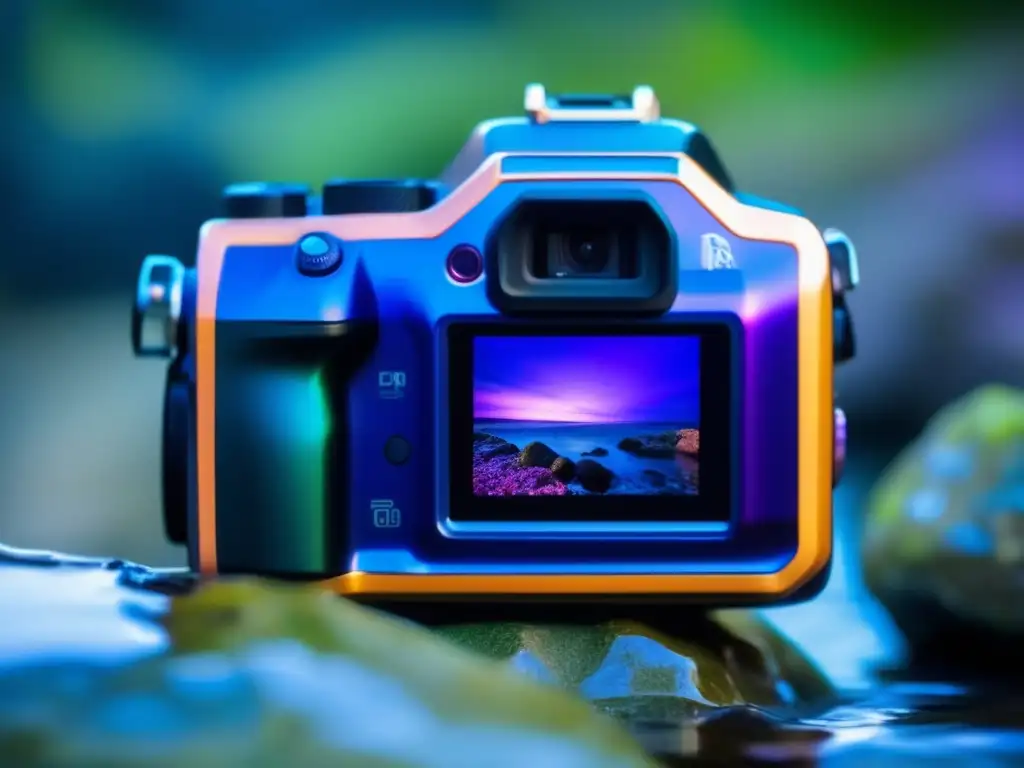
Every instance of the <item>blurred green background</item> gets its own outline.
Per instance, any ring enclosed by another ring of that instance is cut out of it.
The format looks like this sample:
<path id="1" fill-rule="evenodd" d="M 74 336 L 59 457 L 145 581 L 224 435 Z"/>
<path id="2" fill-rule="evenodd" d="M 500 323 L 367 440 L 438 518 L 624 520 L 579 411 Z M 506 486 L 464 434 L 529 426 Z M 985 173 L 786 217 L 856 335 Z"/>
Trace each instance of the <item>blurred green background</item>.
<path id="1" fill-rule="evenodd" d="M 540 80 L 552 91 L 628 91 L 639 82 L 654 85 L 665 113 L 703 126 L 743 190 L 798 206 L 820 225 L 848 231 L 860 250 L 863 286 L 852 299 L 861 353 L 838 377 L 839 395 L 851 416 L 852 456 L 874 466 L 944 401 L 986 380 L 1024 384 L 1024 43 L 1020 3 L 820 2 L 802 0 L 707 2 L 502 0 L 356 2 L 317 0 L 171 0 L 84 2 L 5 0 L 1 25 L 0 188 L 4 195 L 0 281 L 0 500 L 0 539 L 12 544 L 115 555 L 160 564 L 180 564 L 183 555 L 163 542 L 159 515 L 159 424 L 164 366 L 131 358 L 128 320 L 138 264 L 145 253 L 172 253 L 191 264 L 198 225 L 219 213 L 219 190 L 233 180 L 296 180 L 316 185 L 336 176 L 430 176 L 438 173 L 481 119 L 521 113 L 523 84 Z"/>

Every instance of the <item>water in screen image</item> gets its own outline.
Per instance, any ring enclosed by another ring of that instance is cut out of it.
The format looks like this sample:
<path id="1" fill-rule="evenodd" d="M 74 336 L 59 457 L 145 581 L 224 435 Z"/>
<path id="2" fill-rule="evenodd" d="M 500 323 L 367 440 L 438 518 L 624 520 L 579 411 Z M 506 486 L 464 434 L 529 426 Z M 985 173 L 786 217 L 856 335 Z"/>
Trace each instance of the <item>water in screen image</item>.
<path id="1" fill-rule="evenodd" d="M 527 337 L 483 336 L 474 340 L 474 409 L 473 480 L 475 496 L 564 495 L 697 495 L 699 487 L 700 339 L 694 336 L 589 336 Z"/>

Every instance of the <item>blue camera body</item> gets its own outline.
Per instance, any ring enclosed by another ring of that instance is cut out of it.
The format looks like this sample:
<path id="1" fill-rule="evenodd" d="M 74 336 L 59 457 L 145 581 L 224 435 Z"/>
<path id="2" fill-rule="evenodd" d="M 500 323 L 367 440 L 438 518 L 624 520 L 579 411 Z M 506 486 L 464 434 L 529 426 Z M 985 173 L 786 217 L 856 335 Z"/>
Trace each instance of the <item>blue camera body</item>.
<path id="1" fill-rule="evenodd" d="M 652 90 L 639 87 L 631 97 L 549 97 L 539 85 L 526 92 L 526 117 L 483 122 L 439 181 L 331 181 L 318 197 L 299 185 L 237 185 L 226 190 L 227 217 L 203 225 L 194 268 L 164 256 L 148 256 L 140 274 L 132 334 L 138 354 L 170 357 L 164 407 L 164 519 L 170 540 L 187 546 L 191 568 L 204 573 L 248 573 L 322 581 L 339 592 L 370 600 L 563 600 L 771 603 L 806 598 L 824 585 L 831 558 L 831 493 L 845 454 L 845 421 L 833 401 L 833 365 L 853 356 L 853 338 L 844 294 L 857 284 L 856 256 L 848 239 L 832 229 L 823 234 L 796 211 L 737 193 L 706 136 L 687 123 L 661 118 Z"/>

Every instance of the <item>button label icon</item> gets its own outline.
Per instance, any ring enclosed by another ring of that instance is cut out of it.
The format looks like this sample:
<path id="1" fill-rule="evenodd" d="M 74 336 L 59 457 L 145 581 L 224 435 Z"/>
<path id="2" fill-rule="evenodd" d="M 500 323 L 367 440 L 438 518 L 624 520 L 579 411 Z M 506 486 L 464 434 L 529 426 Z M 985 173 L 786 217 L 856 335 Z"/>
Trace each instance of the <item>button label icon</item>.
<path id="1" fill-rule="evenodd" d="M 397 528 L 401 526 L 401 513 L 400 509 L 394 506 L 393 500 L 387 499 L 372 500 L 370 504 L 374 527 L 379 528 Z"/>
<path id="2" fill-rule="evenodd" d="M 736 263 L 729 242 L 723 237 L 714 233 L 707 233 L 701 237 L 701 267 L 706 270 L 737 269 Z"/>
<path id="3" fill-rule="evenodd" d="M 406 373 L 403 371 L 380 371 L 378 375 L 378 380 L 379 394 L 382 399 L 400 399 L 404 397 L 406 384 Z"/>

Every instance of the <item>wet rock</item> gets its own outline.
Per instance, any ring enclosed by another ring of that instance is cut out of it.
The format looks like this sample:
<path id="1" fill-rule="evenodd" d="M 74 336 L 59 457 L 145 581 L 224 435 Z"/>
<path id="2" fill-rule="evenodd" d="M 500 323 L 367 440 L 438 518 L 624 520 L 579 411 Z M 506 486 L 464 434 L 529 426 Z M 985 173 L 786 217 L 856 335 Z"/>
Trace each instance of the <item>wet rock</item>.
<path id="1" fill-rule="evenodd" d="M 596 447 L 588 451 L 584 451 L 581 455 L 585 457 L 588 456 L 599 457 L 608 456 L 608 450 L 604 448 L 600 447 Z"/>
<path id="2" fill-rule="evenodd" d="M 475 495 L 492 496 L 523 495 L 568 495 L 572 493 L 564 483 L 558 480 L 547 466 L 524 466 L 521 462 L 520 449 L 515 445 L 499 437 L 476 431 L 474 435 L 473 460 L 473 486 Z M 527 446 L 531 461 L 548 448 L 540 443 L 533 443 Z M 524 449 L 522 455 L 528 454 Z"/>
<path id="3" fill-rule="evenodd" d="M 695 429 L 683 429 L 678 431 L 677 436 L 677 440 L 675 448 L 676 452 L 688 455 L 695 456 L 699 454 L 699 430 Z"/>
<path id="4" fill-rule="evenodd" d="M 940 622 L 946 632 L 955 627 L 1020 636 L 1024 631 L 1024 458 L 1024 391 L 993 385 L 979 390 L 937 413 L 922 435 L 893 462 L 874 490 L 866 526 L 862 553 L 866 583 L 890 612 L 915 646 L 940 643 L 935 635 Z"/>
<path id="5" fill-rule="evenodd" d="M 499 456 L 505 456 L 518 454 L 520 450 L 517 446 L 499 437 L 478 432 L 474 434 L 474 443 L 473 448 L 475 456 L 479 456 L 484 459 L 489 459 Z"/>
<path id="6" fill-rule="evenodd" d="M 770 707 L 826 700 L 834 693 L 820 672 L 764 621 L 751 614 L 730 611 L 688 620 L 686 635 L 678 635 L 682 628 L 632 621 L 616 621 L 593 624 L 518 624 L 510 622 L 445 626 L 437 631 L 459 644 L 508 663 L 530 677 L 577 694 L 630 727 L 659 723 L 677 725 L 719 708 L 743 705 Z"/>
<path id="7" fill-rule="evenodd" d="M 72 558 L 4 549 L 0 554 L 0 766 L 124 766 L 321 765 L 450 767 L 549 765 L 586 768 L 652 766 L 644 748 L 670 758 L 684 745 L 664 738 L 715 712 L 746 706 L 784 706 L 828 699 L 834 692 L 820 673 L 791 645 L 755 615 L 739 612 L 689 616 L 673 625 L 603 620 L 580 624 L 511 622 L 481 614 L 476 624 L 441 622 L 433 631 L 337 597 L 314 585 L 298 586 L 246 579 L 201 584 L 182 571 L 156 571 L 118 561 Z"/>
<path id="8" fill-rule="evenodd" d="M 646 435 L 633 436 L 621 439 L 617 446 L 621 450 L 636 456 L 650 458 L 672 458 L 678 453 L 689 455 L 697 455 L 699 447 L 699 432 L 695 429 L 681 429 Z"/>
<path id="9" fill-rule="evenodd" d="M 576 473 L 579 483 L 585 490 L 596 493 L 605 493 L 609 489 L 614 478 L 612 471 L 594 460 L 588 459 L 581 459 L 576 465 Z"/>
<path id="10" fill-rule="evenodd" d="M 584 768 L 653 766 L 629 730 L 646 740 L 654 723 L 679 730 L 692 718 L 735 705 L 770 706 L 820 700 L 833 694 L 827 682 L 803 656 L 754 615 L 727 612 L 711 617 L 695 616 L 667 632 L 639 622 L 600 622 L 576 625 L 496 621 L 438 626 L 434 632 L 344 600 L 316 586 L 285 585 L 249 579 L 200 584 L 181 571 L 156 571 L 118 561 L 63 557 L 4 549 L 0 562 L 0 734 L 0 765 L 35 766 L 301 765 L 490 766 L 553 765 Z M 673 753 L 660 728 L 652 751 Z"/>
<path id="11" fill-rule="evenodd" d="M 489 459 L 501 456 L 517 456 L 521 450 L 515 444 L 503 441 L 491 447 L 483 452 L 483 458 Z"/>
<path id="12" fill-rule="evenodd" d="M 664 488 L 667 483 L 667 477 L 664 473 L 651 469 L 645 469 L 642 473 L 643 478 L 654 488 Z"/>
<path id="13" fill-rule="evenodd" d="M 626 437 L 619 441 L 617 448 L 626 452 L 638 455 L 645 455 L 640 452 L 649 450 L 643 439 L 636 437 Z M 660 446 L 661 451 L 665 450 L 665 446 Z"/>
<path id="14" fill-rule="evenodd" d="M 117 570 L 100 561 L 65 566 L 13 565 L 0 565 L 0 622 L 22 625 L 21 635 L 5 632 L 0 643 L 0 764 L 15 766 L 170 766 L 272 765 L 517 766 L 550 762 L 570 766 L 649 766 L 641 748 L 627 734 L 578 698 L 536 682 L 515 669 L 458 648 L 426 630 L 347 601 L 318 588 L 245 580 L 206 584 L 192 594 L 175 598 L 117 586 Z"/>
<path id="15" fill-rule="evenodd" d="M 563 482 L 569 482 L 576 476 L 576 466 L 574 462 L 565 457 L 559 457 L 551 464 L 550 469 L 555 478 Z"/>
<path id="16" fill-rule="evenodd" d="M 547 445 L 539 441 L 535 441 L 527 444 L 519 455 L 519 464 L 524 467 L 528 467 L 549 468 L 558 457 L 557 453 Z"/>

